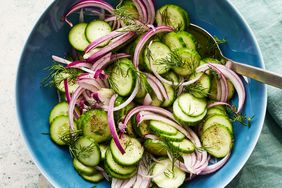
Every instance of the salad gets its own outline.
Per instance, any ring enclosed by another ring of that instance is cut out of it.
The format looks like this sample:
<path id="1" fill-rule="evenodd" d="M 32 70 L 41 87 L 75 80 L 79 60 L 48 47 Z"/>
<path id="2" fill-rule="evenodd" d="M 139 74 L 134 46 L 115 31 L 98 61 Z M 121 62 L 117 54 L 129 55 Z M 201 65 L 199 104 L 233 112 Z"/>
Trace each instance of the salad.
<path id="1" fill-rule="evenodd" d="M 80 176 L 86 180 L 94 183 L 105 179 L 110 182 L 112 187 L 119 188 L 163 187 L 170 188 L 178 187 L 198 176 L 209 174 L 215 172 L 225 164 L 232 153 L 232 148 L 234 140 L 232 123 L 237 120 L 243 124 L 250 124 L 251 119 L 244 116 L 241 112 L 245 99 L 245 91 L 243 83 L 238 75 L 228 68 L 223 60 L 217 58 L 206 45 L 202 45 L 195 35 L 188 32 L 190 23 L 188 12 L 179 6 L 172 4 L 165 5 L 155 10 L 153 0 L 124 0 L 115 7 L 102 0 L 81 0 L 70 7 L 63 17 L 63 21 L 71 26 L 67 35 L 71 48 L 65 57 L 53 56 L 54 64 L 49 68 L 50 74 L 44 82 L 55 86 L 58 93 L 59 103 L 53 107 L 49 115 L 50 131 L 50 137 L 55 144 L 68 148 L 73 159 L 73 166 Z M 236 90 L 238 97 L 238 106 L 234 107 L 230 102 Z"/>

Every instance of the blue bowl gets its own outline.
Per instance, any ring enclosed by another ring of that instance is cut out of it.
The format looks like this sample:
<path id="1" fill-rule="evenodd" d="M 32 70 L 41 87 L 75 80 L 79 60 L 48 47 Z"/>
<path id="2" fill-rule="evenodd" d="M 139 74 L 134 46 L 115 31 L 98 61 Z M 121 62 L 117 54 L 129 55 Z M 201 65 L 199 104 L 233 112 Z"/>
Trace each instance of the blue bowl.
<path id="1" fill-rule="evenodd" d="M 77 174 L 72 165 L 72 161 L 70 155 L 67 150 L 54 144 L 47 135 L 41 134 L 49 132 L 48 116 L 51 109 L 57 102 L 56 93 L 54 89 L 41 87 L 40 83 L 43 78 L 47 76 L 47 71 L 42 70 L 52 64 L 51 55 L 55 54 L 63 57 L 70 47 L 67 38 L 67 34 L 69 27 L 64 23 L 59 21 L 64 12 L 73 2 L 73 0 L 57 0 L 49 7 L 41 17 L 30 35 L 23 52 L 18 70 L 16 89 L 17 110 L 22 134 L 35 162 L 41 171 L 55 187 L 90 187 L 94 184 L 85 181 Z M 164 4 L 171 3 L 178 4 L 190 12 L 191 22 L 199 25 L 218 37 L 227 39 L 228 44 L 222 46 L 223 53 L 228 57 L 237 61 L 252 65 L 259 67 L 264 67 L 262 56 L 254 36 L 246 23 L 235 8 L 227 1 L 219 0 L 215 0 L 210 4 L 205 0 L 176 0 L 172 1 L 166 0 L 156 1 L 156 6 L 159 7 Z M 259 137 L 263 124 L 266 108 L 266 86 L 250 79 L 248 84 L 246 84 L 247 97 L 244 112 L 249 116 L 255 115 L 251 129 L 237 124 L 234 126 L 235 138 L 235 145 L 231 156 L 227 164 L 217 172 L 210 175 L 199 177 L 188 183 L 184 187 L 222 187 L 228 184 L 245 164 L 253 150 Z M 110 187 L 109 183 L 105 182 L 97 183 L 97 187 Z"/>

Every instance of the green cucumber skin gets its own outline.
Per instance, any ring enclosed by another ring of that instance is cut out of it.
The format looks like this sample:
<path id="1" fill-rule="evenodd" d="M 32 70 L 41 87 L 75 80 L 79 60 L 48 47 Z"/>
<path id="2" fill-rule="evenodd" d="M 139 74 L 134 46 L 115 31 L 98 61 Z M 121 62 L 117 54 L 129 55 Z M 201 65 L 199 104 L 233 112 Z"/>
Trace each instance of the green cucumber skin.
<path id="1" fill-rule="evenodd" d="M 106 162 L 104 165 L 104 166 L 107 173 L 112 177 L 119 179 L 124 180 L 128 179 L 132 177 L 137 173 L 137 168 L 132 174 L 126 175 L 119 174 L 112 171 L 107 164 Z"/>
<path id="2" fill-rule="evenodd" d="M 159 140 L 146 139 L 144 143 L 144 148 L 150 153 L 157 156 L 167 156 L 167 147 L 168 147 L 163 141 Z"/>

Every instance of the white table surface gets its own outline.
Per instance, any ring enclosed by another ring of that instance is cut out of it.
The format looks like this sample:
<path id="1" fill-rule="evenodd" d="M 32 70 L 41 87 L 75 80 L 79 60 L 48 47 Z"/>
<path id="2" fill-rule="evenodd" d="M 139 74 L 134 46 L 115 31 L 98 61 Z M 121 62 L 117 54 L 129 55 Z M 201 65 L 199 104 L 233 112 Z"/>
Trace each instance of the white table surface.
<path id="1" fill-rule="evenodd" d="M 11 188 L 22 188 L 20 187 L 35 188 L 40 187 L 42 188 L 51 187 L 41 174 L 38 169 L 32 161 L 26 147 L 20 134 L 18 123 L 16 116 L 15 95 L 15 84 L 18 62 L 24 45 L 31 30 L 40 16 L 53 1 L 51 0 L 1 0 L 0 13 L 0 47 L 1 45 L 0 54 L 1 59 L 0 62 L 0 113 L 0 188 L 4 187 Z M 236 0 L 232 0 L 236 4 Z"/>
<path id="2" fill-rule="evenodd" d="M 1 0 L 0 11 L 0 58 L 1 56 L 0 65 L 0 112 L 0 188 L 19 188 L 24 187 L 33 188 L 40 187 L 44 188 L 49 186 L 42 185 L 43 179 L 38 169 L 33 163 L 21 136 L 19 131 L 18 122 L 16 117 L 15 94 L 15 84 L 17 68 L 21 52 L 29 34 L 39 17 L 52 2 L 52 0 Z"/>

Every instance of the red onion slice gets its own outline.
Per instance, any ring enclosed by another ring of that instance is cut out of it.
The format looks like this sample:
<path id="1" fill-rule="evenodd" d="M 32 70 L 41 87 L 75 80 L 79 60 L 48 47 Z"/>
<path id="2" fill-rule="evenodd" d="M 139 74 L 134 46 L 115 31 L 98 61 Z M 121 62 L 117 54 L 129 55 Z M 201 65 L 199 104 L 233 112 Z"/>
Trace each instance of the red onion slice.
<path id="1" fill-rule="evenodd" d="M 62 18 L 62 20 L 63 20 L 69 24 L 72 28 L 73 25 L 67 18 L 69 15 L 79 9 L 84 8 L 92 7 L 96 7 L 107 10 L 109 12 L 112 14 L 114 14 L 114 10 L 112 6 L 109 4 L 103 1 L 99 0 L 82 0 L 72 5 L 72 6 L 65 14 Z"/>
<path id="2" fill-rule="evenodd" d="M 150 105 L 152 103 L 152 99 L 149 93 L 147 93 L 144 99 L 143 104 L 144 105 Z"/>
<path id="3" fill-rule="evenodd" d="M 168 94 L 165 88 L 161 82 L 155 77 L 152 75 L 148 73 L 145 73 L 145 74 L 148 78 L 149 79 L 153 81 L 154 81 L 159 89 L 159 90 L 164 98 L 167 99 L 168 99 Z"/>
<path id="4" fill-rule="evenodd" d="M 98 70 L 102 70 L 101 68 L 97 68 L 101 65 L 99 64 L 104 64 L 110 61 L 111 57 L 111 54 L 113 53 L 110 52 L 108 53 L 101 58 L 99 59 L 95 62 L 93 64 L 91 68 L 91 70 L 97 71 Z"/>
<path id="5" fill-rule="evenodd" d="M 146 8 L 142 2 L 140 1 L 142 0 L 132 0 L 132 1 L 134 4 L 138 12 L 139 16 L 139 20 L 144 23 L 147 23 L 147 17 Z"/>
<path id="6" fill-rule="evenodd" d="M 118 31 L 114 31 L 110 33 L 109 34 L 99 38 L 95 40 L 91 43 L 85 48 L 84 52 L 87 53 L 91 50 L 96 47 L 102 43 L 106 41 L 108 41 L 112 39 L 120 36 L 124 34 L 123 32 Z"/>
<path id="7" fill-rule="evenodd" d="M 221 168 L 228 160 L 230 156 L 230 154 L 229 154 L 226 156 L 218 162 L 214 164 L 208 166 L 204 169 L 202 170 L 200 174 L 203 175 L 209 174 L 214 172 Z"/>
<path id="8" fill-rule="evenodd" d="M 157 27 L 153 30 L 148 31 L 141 39 L 138 43 L 135 49 L 133 60 L 133 62 L 136 68 L 137 67 L 139 66 L 139 57 L 142 50 L 147 41 L 153 36 L 158 33 L 165 32 L 169 32 L 174 31 L 174 29 L 170 27 L 166 26 L 161 26 Z"/>
<path id="9" fill-rule="evenodd" d="M 231 105 L 225 102 L 214 102 L 209 104 L 208 103 L 207 108 L 211 108 L 215 106 L 223 105 L 227 106 L 231 108 Z"/>
<path id="10" fill-rule="evenodd" d="M 245 100 L 246 95 L 245 90 L 243 83 L 240 78 L 235 72 L 223 65 L 217 64 L 211 64 L 216 67 L 222 72 L 224 76 L 230 80 L 234 86 L 237 92 L 239 100 L 238 104 L 237 113 L 241 111 L 243 107 Z M 197 68 L 197 71 L 203 71 L 207 70 L 209 65 L 208 64 L 204 64 Z"/>
<path id="11" fill-rule="evenodd" d="M 98 51 L 93 54 L 88 58 L 86 60 L 87 62 L 91 62 L 105 54 L 116 48 L 120 46 L 126 42 L 134 36 L 136 34 L 133 32 L 124 32 L 124 34 L 116 38 L 114 39 L 116 40 L 112 40 L 112 42 L 106 46 L 102 48 Z"/>
<path id="12" fill-rule="evenodd" d="M 116 94 L 112 96 L 109 103 L 108 110 L 108 123 L 110 130 L 112 136 L 117 147 L 123 155 L 125 152 L 125 151 L 123 147 L 120 142 L 116 128 L 114 118 L 114 104 L 116 99 L 118 95 L 117 96 Z"/>
<path id="13" fill-rule="evenodd" d="M 64 83 L 65 93 L 68 104 L 70 103 L 71 97 L 69 91 L 68 82 L 66 78 L 64 81 Z"/>
<path id="14" fill-rule="evenodd" d="M 80 87 L 78 87 L 74 92 L 72 95 L 69 105 L 68 110 L 69 124 L 72 132 L 73 130 L 74 132 L 74 125 L 73 118 L 73 114 L 76 102 L 79 96 L 83 93 L 84 89 Z"/>
<path id="15" fill-rule="evenodd" d="M 112 54 L 110 57 L 110 59 L 107 58 L 106 60 L 98 63 L 98 60 L 93 66 L 95 65 L 95 68 L 92 68 L 96 70 L 99 69 L 103 69 L 111 63 L 114 62 L 119 59 L 124 58 L 130 57 L 130 55 L 125 53 L 120 53 L 116 54 Z"/>
<path id="16" fill-rule="evenodd" d="M 161 101 L 163 101 L 163 97 L 161 92 L 157 85 L 152 79 L 148 79 L 147 81 L 150 86 L 153 90 L 156 95 L 157 99 Z"/>
<path id="17" fill-rule="evenodd" d="M 139 106 L 137 107 L 136 107 L 129 111 L 125 118 L 124 119 L 122 123 L 120 123 L 119 128 L 121 131 L 124 130 L 125 130 L 126 126 L 128 123 L 128 122 L 131 118 L 132 117 L 136 114 L 141 111 L 149 111 L 157 113 L 165 116 L 173 120 L 174 120 L 174 118 L 173 114 L 169 111 L 165 109 L 159 107 L 151 106 Z"/>

